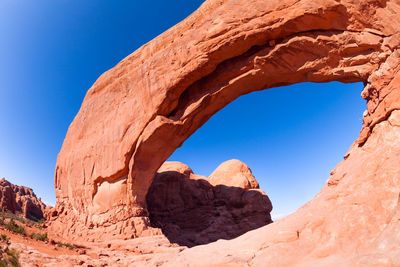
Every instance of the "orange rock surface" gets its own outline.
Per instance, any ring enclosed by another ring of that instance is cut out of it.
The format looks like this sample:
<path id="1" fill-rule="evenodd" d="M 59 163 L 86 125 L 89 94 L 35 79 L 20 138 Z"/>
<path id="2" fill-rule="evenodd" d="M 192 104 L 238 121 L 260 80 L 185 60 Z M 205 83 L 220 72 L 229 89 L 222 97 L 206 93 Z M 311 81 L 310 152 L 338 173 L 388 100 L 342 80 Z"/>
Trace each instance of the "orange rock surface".
<path id="1" fill-rule="evenodd" d="M 188 18 L 142 47 L 101 76 L 87 93 L 80 110 L 69 129 L 57 161 L 55 180 L 57 200 L 56 210 L 48 223 L 52 234 L 71 240 L 107 240 L 152 235 L 146 204 L 146 194 L 159 167 L 182 143 L 214 114 L 241 95 L 254 91 L 302 82 L 365 82 L 362 97 L 368 101 L 360 135 L 317 196 L 298 211 L 286 218 L 230 241 L 222 241 L 186 250 L 164 259 L 162 263 L 172 266 L 186 265 L 195 266 L 295 266 L 400 266 L 399 234 L 400 152 L 400 0 L 392 0 L 208 0 Z"/>
<path id="2" fill-rule="evenodd" d="M 247 190 L 252 189 L 258 189 L 259 185 L 257 181 L 253 175 L 250 168 L 245 164 L 239 160 L 230 160 L 223 163 L 208 177 L 211 184 L 215 186 L 217 185 L 221 185 L 239 187 Z"/>

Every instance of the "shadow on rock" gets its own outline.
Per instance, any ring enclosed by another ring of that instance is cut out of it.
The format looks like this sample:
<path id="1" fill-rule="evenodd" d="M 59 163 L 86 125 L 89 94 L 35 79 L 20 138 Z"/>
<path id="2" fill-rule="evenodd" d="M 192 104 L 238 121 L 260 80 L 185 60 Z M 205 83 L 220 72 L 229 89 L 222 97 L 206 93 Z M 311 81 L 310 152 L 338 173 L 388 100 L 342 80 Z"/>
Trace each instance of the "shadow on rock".
<path id="1" fill-rule="evenodd" d="M 249 231 L 263 226 L 272 222 L 270 214 L 272 205 L 267 195 L 261 190 L 257 188 L 246 188 L 222 185 L 212 185 L 206 177 L 196 175 L 185 165 L 187 169 L 159 171 L 155 177 L 147 195 L 147 204 L 152 227 L 161 228 L 165 236 L 173 243 L 190 247 L 213 242 L 219 239 L 232 239 Z M 230 173 L 230 175 L 238 176 Z"/>

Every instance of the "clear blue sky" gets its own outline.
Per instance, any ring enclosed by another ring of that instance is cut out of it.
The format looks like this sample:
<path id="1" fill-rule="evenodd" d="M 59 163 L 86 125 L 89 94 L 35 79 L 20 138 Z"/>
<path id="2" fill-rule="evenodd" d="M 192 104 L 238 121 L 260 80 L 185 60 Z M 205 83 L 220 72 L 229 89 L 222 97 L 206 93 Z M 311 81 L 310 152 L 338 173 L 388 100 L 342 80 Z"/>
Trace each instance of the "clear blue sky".
<path id="1" fill-rule="evenodd" d="M 46 203 L 55 204 L 53 181 L 55 161 L 68 127 L 78 110 L 86 92 L 99 76 L 142 45 L 183 19 L 197 8 L 203 1 L 132 1 L 28 0 L 1 0 L 0 5 L 0 174 L 14 183 L 31 187 Z M 188 164 L 198 174 L 208 175 L 223 161 L 233 158 L 240 159 L 249 165 L 258 180 L 273 202 L 275 215 L 292 212 L 316 194 L 359 133 L 365 103 L 360 96 L 362 84 L 345 85 L 338 83 L 325 84 L 301 84 L 289 87 L 272 89 L 243 96 L 216 115 L 178 149 L 171 158 Z"/>

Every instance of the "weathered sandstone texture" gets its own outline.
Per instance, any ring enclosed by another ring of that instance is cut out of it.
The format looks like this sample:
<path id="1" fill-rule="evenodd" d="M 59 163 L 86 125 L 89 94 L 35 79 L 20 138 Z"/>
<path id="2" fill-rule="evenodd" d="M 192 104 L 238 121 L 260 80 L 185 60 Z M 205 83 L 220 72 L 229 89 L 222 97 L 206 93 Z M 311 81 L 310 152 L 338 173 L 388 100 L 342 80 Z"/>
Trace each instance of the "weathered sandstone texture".
<path id="1" fill-rule="evenodd" d="M 32 189 L 27 187 L 22 186 L 18 186 L 11 183 L 4 178 L 0 179 L 0 203 L 1 211 L 6 212 L 8 211 L 13 213 L 18 212 L 22 213 L 23 217 L 30 219 L 37 220 L 44 219 L 47 211 L 46 206 L 41 200 L 40 198 L 37 198 Z"/>
<path id="2" fill-rule="evenodd" d="M 316 266 L 316 264 L 328 266 L 400 266 L 400 211 L 399 204 L 400 182 L 400 110 L 400 0 L 209 0 L 185 20 L 139 49 L 101 76 L 87 93 L 80 110 L 69 129 L 57 161 L 55 180 L 57 206 L 48 223 L 53 234 L 72 240 L 99 240 L 135 237 L 152 234 L 146 203 L 146 195 L 157 170 L 173 151 L 214 114 L 241 95 L 254 91 L 302 82 L 365 82 L 362 97 L 368 101 L 360 136 L 331 175 L 323 189 L 315 198 L 289 217 L 251 232 L 231 241 L 222 241 L 186 250 L 166 259 L 164 263 L 173 266 L 186 265 L 190 262 L 192 266 L 242 266 L 247 264 L 257 266 Z"/>
<path id="3" fill-rule="evenodd" d="M 270 214 L 272 205 L 268 197 L 258 186 L 257 182 L 248 166 L 238 160 L 230 160 L 220 165 L 209 179 L 194 174 L 190 168 L 182 163 L 176 162 L 167 162 L 163 164 L 156 175 L 147 195 L 147 204 L 150 220 L 153 227 L 162 229 L 164 235 L 173 243 L 190 247 L 201 244 L 205 244 L 222 239 L 232 239 L 246 232 L 260 227 L 272 222 Z M 229 172 L 225 172 L 226 167 L 230 167 Z M 233 178 L 229 181 L 227 177 Z"/>

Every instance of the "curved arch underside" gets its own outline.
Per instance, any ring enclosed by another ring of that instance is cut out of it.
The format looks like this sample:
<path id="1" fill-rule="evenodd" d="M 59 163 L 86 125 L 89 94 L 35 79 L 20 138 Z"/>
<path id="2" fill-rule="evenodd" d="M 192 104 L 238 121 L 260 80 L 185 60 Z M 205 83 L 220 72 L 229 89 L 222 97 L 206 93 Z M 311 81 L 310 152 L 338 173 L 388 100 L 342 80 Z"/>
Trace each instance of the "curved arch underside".
<path id="1" fill-rule="evenodd" d="M 341 241 L 351 253 L 365 246 L 365 240 L 379 240 L 378 235 L 385 243 L 385 228 L 398 227 L 389 223 L 394 220 L 400 188 L 399 164 L 394 164 L 400 154 L 399 136 L 400 76 L 400 0 L 371 0 L 365 1 L 343 0 L 253 0 L 208 0 L 188 18 L 142 47 L 101 76 L 87 93 L 80 110 L 69 129 L 57 161 L 55 180 L 57 200 L 56 212 L 49 222 L 50 229 L 64 238 L 82 240 L 125 238 L 150 234 L 145 203 L 145 197 L 157 169 L 182 143 L 214 114 L 240 96 L 250 92 L 302 82 L 365 82 L 362 95 L 368 102 L 359 139 L 353 145 L 317 197 L 287 219 L 260 229 L 257 235 L 248 234 L 245 242 L 252 252 L 239 254 L 238 259 L 247 260 L 257 253 L 272 262 L 285 261 L 278 256 L 281 243 L 304 248 L 297 250 L 305 257 L 327 257 L 329 251 L 342 255 L 346 251 L 338 248 Z M 183 262 L 193 255 L 188 252 L 175 260 Z M 315 250 L 315 242 L 325 242 L 324 249 Z M 353 239 L 355 234 L 361 237 L 359 242 L 344 242 Z M 236 244 L 232 241 L 226 247 L 234 251 Z M 284 263 L 291 264 L 289 256 Z M 251 260 L 257 264 L 257 257 Z"/>

